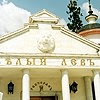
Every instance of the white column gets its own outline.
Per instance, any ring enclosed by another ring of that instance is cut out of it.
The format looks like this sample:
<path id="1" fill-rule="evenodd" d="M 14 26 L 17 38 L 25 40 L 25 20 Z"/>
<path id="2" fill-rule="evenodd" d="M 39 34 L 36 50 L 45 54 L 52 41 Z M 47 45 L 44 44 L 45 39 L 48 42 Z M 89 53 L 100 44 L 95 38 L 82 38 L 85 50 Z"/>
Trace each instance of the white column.
<path id="1" fill-rule="evenodd" d="M 100 78 L 99 71 L 98 70 L 94 70 L 93 72 L 94 76 L 94 84 L 95 92 L 95 96 L 96 100 L 100 100 Z"/>
<path id="2" fill-rule="evenodd" d="M 62 94 L 63 100 L 70 100 L 70 94 L 69 85 L 68 72 L 67 70 L 62 70 Z"/>
<path id="3" fill-rule="evenodd" d="M 22 100 L 30 100 L 30 88 L 29 84 L 30 84 L 29 71 L 28 69 L 24 69 L 23 72 L 22 86 Z"/>
<path id="4" fill-rule="evenodd" d="M 4 93 L 0 92 L 0 100 L 2 100 L 3 94 Z"/>
<path id="5" fill-rule="evenodd" d="M 91 77 L 86 77 L 84 78 L 85 84 L 86 96 L 86 100 L 93 100 L 92 90 L 92 86 Z"/>

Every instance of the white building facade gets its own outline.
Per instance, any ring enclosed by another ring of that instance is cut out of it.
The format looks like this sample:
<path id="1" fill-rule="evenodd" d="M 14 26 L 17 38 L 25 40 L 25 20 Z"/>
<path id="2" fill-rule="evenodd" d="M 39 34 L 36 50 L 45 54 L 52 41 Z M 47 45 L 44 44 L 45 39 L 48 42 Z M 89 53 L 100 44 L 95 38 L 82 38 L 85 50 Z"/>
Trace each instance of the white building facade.
<path id="1" fill-rule="evenodd" d="M 43 10 L 29 17 L 29 23 L 26 23 L 23 28 L 9 34 L 0 37 L 0 90 L 3 94 L 1 96 L 1 100 L 81 100 L 95 100 L 99 100 L 100 88 L 100 57 L 99 52 L 100 46 L 92 41 L 85 38 L 64 28 L 65 27 L 59 24 L 58 25 L 59 19 L 59 18 L 46 10 Z M 9 91 L 8 90 L 8 84 L 11 82 L 13 85 L 13 90 Z"/>

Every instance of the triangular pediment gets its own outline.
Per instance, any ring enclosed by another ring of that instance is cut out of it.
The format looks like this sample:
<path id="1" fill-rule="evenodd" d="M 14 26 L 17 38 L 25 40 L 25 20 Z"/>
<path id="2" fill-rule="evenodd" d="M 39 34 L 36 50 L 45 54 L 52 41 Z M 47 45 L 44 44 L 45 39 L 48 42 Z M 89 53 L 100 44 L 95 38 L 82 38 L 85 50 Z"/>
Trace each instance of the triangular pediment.
<path id="1" fill-rule="evenodd" d="M 41 10 L 43 11 L 36 12 L 38 13 L 32 15 L 31 17 L 42 17 L 55 18 L 59 18 L 57 16 L 50 12 L 45 9 Z"/>
<path id="2" fill-rule="evenodd" d="M 53 24 L 48 22 L 42 24 L 42 22 L 40 23 L 39 24 L 37 20 L 37 24 L 32 23 L 28 25 L 21 29 L 6 35 L 0 37 L 0 53 L 19 53 L 38 54 L 38 53 L 45 54 L 79 54 L 97 54 L 97 53 L 100 48 L 100 46 L 93 42 L 82 37 L 81 36 L 66 29 L 62 26 L 57 24 Z M 51 13 L 47 14 L 47 11 L 43 11 L 45 12 L 41 12 L 33 16 L 37 17 L 42 16 L 45 20 L 45 14 L 49 16 L 51 18 L 55 18 L 55 16 L 50 14 Z"/>
<path id="3" fill-rule="evenodd" d="M 49 22 L 53 22 L 57 23 L 59 18 L 55 15 L 48 11 L 44 9 L 41 11 L 37 12 L 37 13 L 32 15 L 31 17 L 30 15 L 30 23 L 39 22 L 40 22 L 43 21 L 41 22 L 45 21 Z"/>

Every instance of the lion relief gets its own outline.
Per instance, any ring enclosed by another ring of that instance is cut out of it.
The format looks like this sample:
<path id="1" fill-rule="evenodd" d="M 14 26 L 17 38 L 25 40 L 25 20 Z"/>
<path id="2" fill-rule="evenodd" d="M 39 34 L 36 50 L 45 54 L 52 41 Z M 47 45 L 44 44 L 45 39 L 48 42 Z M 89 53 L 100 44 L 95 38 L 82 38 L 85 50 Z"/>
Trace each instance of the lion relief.
<path id="1" fill-rule="evenodd" d="M 55 42 L 53 37 L 49 34 L 45 34 L 37 41 L 38 45 L 38 49 L 43 52 L 46 53 L 52 52 L 54 50 L 55 46 Z"/>

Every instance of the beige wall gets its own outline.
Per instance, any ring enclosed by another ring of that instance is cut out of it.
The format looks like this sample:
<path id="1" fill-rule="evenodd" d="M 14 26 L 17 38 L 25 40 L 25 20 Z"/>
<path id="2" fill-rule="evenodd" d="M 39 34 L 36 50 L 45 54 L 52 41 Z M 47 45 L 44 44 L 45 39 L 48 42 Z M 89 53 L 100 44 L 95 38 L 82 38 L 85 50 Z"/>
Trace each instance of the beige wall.
<path id="1" fill-rule="evenodd" d="M 21 79 L 8 78 L 4 77 L 6 78 L 1 79 L 0 86 L 0 91 L 3 92 L 3 100 L 20 100 L 21 84 Z M 13 94 L 9 94 L 8 95 L 7 86 L 10 81 L 12 81 L 14 84 L 14 93 Z"/>
<path id="2" fill-rule="evenodd" d="M 20 78 L 15 78 L 17 79 L 13 78 L 2 78 L 4 79 L 0 79 L 0 91 L 3 92 L 3 100 L 21 100 L 21 94 L 22 86 L 21 88 L 22 84 L 22 79 Z M 50 85 L 52 88 L 51 92 L 48 87 L 44 86 L 44 91 L 47 91 L 42 94 L 44 95 L 55 95 L 55 93 L 57 93 L 59 97 L 59 100 L 60 100 L 62 99 L 61 94 L 61 79 L 57 78 L 49 78 L 41 79 L 43 78 L 39 79 L 36 78 L 32 79 L 34 78 L 29 78 L 31 79 L 30 82 L 30 88 L 33 87 L 31 86 L 35 84 L 33 83 L 40 82 L 45 82 L 49 84 L 50 84 Z M 71 100 L 77 100 L 81 99 L 82 100 L 86 100 L 85 95 L 85 91 L 84 82 L 83 78 L 70 78 L 70 83 L 71 85 L 73 81 L 76 81 L 78 84 L 78 91 L 75 93 L 71 92 L 70 94 L 71 96 Z M 10 81 L 11 80 L 14 84 L 14 94 L 8 94 L 7 89 L 7 85 Z M 41 95 L 39 92 L 38 94 L 39 88 L 37 85 L 33 90 L 30 90 L 30 95 L 32 96 L 37 95 Z"/>
<path id="3" fill-rule="evenodd" d="M 71 83 L 74 81 L 78 83 L 78 91 L 75 93 L 71 92 L 71 100 L 86 100 L 85 93 L 84 79 L 82 78 L 71 78 L 70 80 L 70 84 Z"/>

